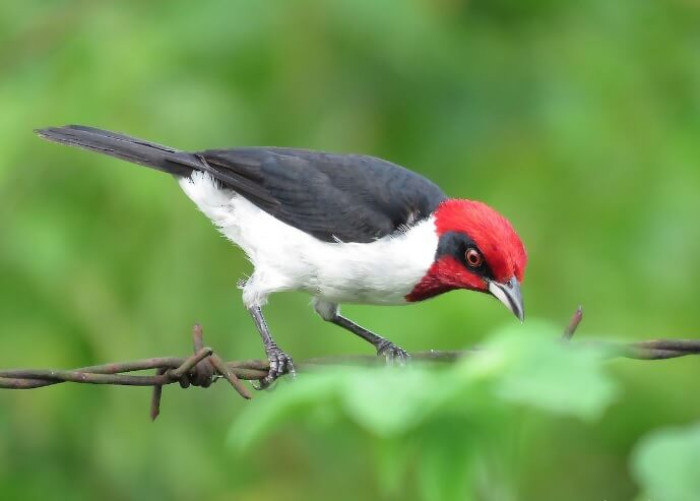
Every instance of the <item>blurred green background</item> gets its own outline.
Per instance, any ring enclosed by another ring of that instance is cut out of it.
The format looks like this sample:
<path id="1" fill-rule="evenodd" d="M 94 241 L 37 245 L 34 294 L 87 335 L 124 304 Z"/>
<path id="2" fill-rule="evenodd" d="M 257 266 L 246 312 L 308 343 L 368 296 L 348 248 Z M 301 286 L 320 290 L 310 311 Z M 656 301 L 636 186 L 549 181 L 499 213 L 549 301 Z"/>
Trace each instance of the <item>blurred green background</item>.
<path id="1" fill-rule="evenodd" d="M 251 270 L 242 253 L 224 240 L 166 175 L 116 160 L 43 142 L 31 132 L 36 127 L 77 123 L 121 131 L 184 149 L 253 145 L 277 145 L 378 155 L 427 175 L 454 196 L 484 200 L 511 218 L 531 256 L 524 289 L 528 315 L 564 325 L 579 302 L 587 312 L 578 336 L 629 339 L 696 336 L 700 286 L 700 3 L 694 0 L 583 0 L 579 2 L 494 0 L 300 0 L 126 1 L 28 0 L 0 5 L 0 367 L 71 367 L 124 359 L 188 353 L 192 322 L 202 322 L 207 342 L 227 359 L 261 357 L 261 346 L 235 284 Z M 410 481 L 396 493 L 383 492 L 372 468 L 376 437 L 335 427 L 324 435 L 288 426 L 241 458 L 225 442 L 232 421 L 249 406 L 222 383 L 206 391 L 166 388 L 161 418 L 148 422 L 149 389 L 65 385 L 28 392 L 0 392 L 0 499 L 108 500 L 281 499 L 297 500 L 412 499 L 418 495 Z M 632 499 L 640 491 L 628 467 L 631 449 L 651 430 L 696 422 L 700 411 L 697 359 L 656 362 L 615 361 L 608 366 L 622 387 L 617 400 L 597 422 L 541 417 L 510 443 L 519 478 L 511 493 L 485 492 L 479 499 L 571 500 Z M 497 327 L 515 322 L 500 304 L 481 295 L 456 292 L 411 308 L 345 307 L 347 315 L 410 350 L 456 348 L 478 343 Z M 279 343 L 297 359 L 336 353 L 371 353 L 365 344 L 316 318 L 305 295 L 292 293 L 273 297 L 266 314 Z M 261 400 L 284 393 L 284 385 Z"/>

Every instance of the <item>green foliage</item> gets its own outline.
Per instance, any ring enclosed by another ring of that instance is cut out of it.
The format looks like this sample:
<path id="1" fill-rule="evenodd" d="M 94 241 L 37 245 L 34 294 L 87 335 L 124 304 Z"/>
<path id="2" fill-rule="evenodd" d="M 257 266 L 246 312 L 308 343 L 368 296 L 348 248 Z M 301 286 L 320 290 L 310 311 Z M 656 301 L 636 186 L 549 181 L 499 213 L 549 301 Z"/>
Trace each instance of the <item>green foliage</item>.
<path id="1" fill-rule="evenodd" d="M 696 501 L 700 493 L 700 424 L 685 428 L 671 428 L 657 431 L 644 438 L 637 447 L 633 459 L 633 471 L 644 490 L 644 496 L 639 499 L 657 499 L 665 501 Z"/>
<path id="2" fill-rule="evenodd" d="M 525 327 L 507 329 L 484 346 L 484 353 L 479 353 L 474 365 L 465 365 L 468 374 L 473 372 L 487 374 L 492 370 L 499 374 L 495 392 L 505 401 L 525 404 L 558 414 L 568 414 L 584 419 L 597 419 L 615 395 L 615 387 L 602 373 L 600 368 L 602 353 L 601 348 L 582 346 L 573 351 L 569 344 L 559 340 L 559 332 L 554 326 L 531 322 Z"/>
<path id="3" fill-rule="evenodd" d="M 387 486 L 395 486 L 400 472 L 406 472 L 412 460 L 416 462 L 420 492 L 425 500 L 466 499 L 475 492 L 470 488 L 482 481 L 487 457 L 505 457 L 509 444 L 501 439 L 504 432 L 522 419 L 523 414 L 532 409 L 552 415 L 566 415 L 588 420 L 598 418 L 616 395 L 616 386 L 603 371 L 605 352 L 593 347 L 573 347 L 560 339 L 556 328 L 533 322 L 524 327 L 506 329 L 495 335 L 478 351 L 453 366 L 438 369 L 415 363 L 407 367 L 331 369 L 299 375 L 294 383 L 286 385 L 274 394 L 258 399 L 246 408 L 231 432 L 231 443 L 245 453 L 280 425 L 288 426 L 291 420 L 301 420 L 313 428 L 323 423 L 324 434 L 348 434 L 348 426 L 356 427 L 383 442 L 389 450 L 382 457 L 380 475 L 388 475 Z M 510 480 L 486 471 L 488 481 L 504 488 Z"/>

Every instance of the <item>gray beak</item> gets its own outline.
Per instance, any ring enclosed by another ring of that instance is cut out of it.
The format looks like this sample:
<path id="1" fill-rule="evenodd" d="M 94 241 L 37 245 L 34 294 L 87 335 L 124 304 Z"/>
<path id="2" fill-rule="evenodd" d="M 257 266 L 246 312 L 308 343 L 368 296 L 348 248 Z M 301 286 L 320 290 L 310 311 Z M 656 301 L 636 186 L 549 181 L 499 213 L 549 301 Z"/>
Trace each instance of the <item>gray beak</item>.
<path id="1" fill-rule="evenodd" d="M 524 319 L 524 310 L 523 301 L 520 288 L 520 284 L 516 278 L 512 277 L 509 282 L 505 284 L 493 281 L 489 281 L 488 286 L 489 292 L 499 300 L 522 322 Z"/>

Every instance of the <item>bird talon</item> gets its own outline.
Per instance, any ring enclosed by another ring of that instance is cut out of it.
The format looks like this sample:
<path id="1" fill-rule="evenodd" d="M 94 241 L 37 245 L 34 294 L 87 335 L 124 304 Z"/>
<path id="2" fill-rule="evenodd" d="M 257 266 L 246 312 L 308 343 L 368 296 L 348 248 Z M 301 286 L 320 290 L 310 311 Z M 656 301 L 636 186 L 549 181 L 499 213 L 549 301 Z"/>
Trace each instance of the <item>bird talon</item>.
<path id="1" fill-rule="evenodd" d="M 253 388 L 257 391 L 261 391 L 266 389 L 269 385 L 269 384 L 265 382 L 266 377 L 262 379 L 252 382 L 252 384 Z"/>
<path id="2" fill-rule="evenodd" d="M 267 353 L 269 364 L 268 374 L 263 378 L 258 381 L 257 385 L 252 385 L 257 390 L 263 390 L 269 388 L 277 379 L 286 374 L 288 374 L 294 377 L 296 373 L 293 362 L 291 357 L 285 353 L 275 345 L 267 347 Z"/>
<path id="3" fill-rule="evenodd" d="M 411 356 L 407 352 L 390 341 L 385 340 L 378 346 L 377 355 L 385 357 L 387 365 L 397 365 L 401 366 L 406 365 Z"/>

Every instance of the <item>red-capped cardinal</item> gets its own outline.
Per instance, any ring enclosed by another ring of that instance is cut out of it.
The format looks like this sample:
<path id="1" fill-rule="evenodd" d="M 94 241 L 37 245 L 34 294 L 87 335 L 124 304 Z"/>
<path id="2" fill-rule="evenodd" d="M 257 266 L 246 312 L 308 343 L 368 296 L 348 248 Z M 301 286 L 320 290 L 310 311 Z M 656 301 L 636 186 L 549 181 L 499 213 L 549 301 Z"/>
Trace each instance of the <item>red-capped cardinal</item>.
<path id="1" fill-rule="evenodd" d="M 175 175 L 184 192 L 227 238 L 242 248 L 254 266 L 254 271 L 243 287 L 243 302 L 253 317 L 271 366 L 262 386 L 268 385 L 281 375 L 294 371 L 292 360 L 273 340 L 261 311 L 271 293 L 300 289 L 312 295 L 315 310 L 323 319 L 343 327 L 371 343 L 387 359 L 406 359 L 406 351 L 339 314 L 339 303 L 401 305 L 421 301 L 455 289 L 466 289 L 493 294 L 522 321 L 524 313 L 520 287 L 527 262 L 524 246 L 508 220 L 489 206 L 477 201 L 448 198 L 440 188 L 422 176 L 384 160 L 368 156 L 331 154 L 297 149 L 264 147 L 224 149 L 186 152 L 116 133 L 85 126 L 70 125 L 36 131 L 45 139 L 102 153 Z"/>

